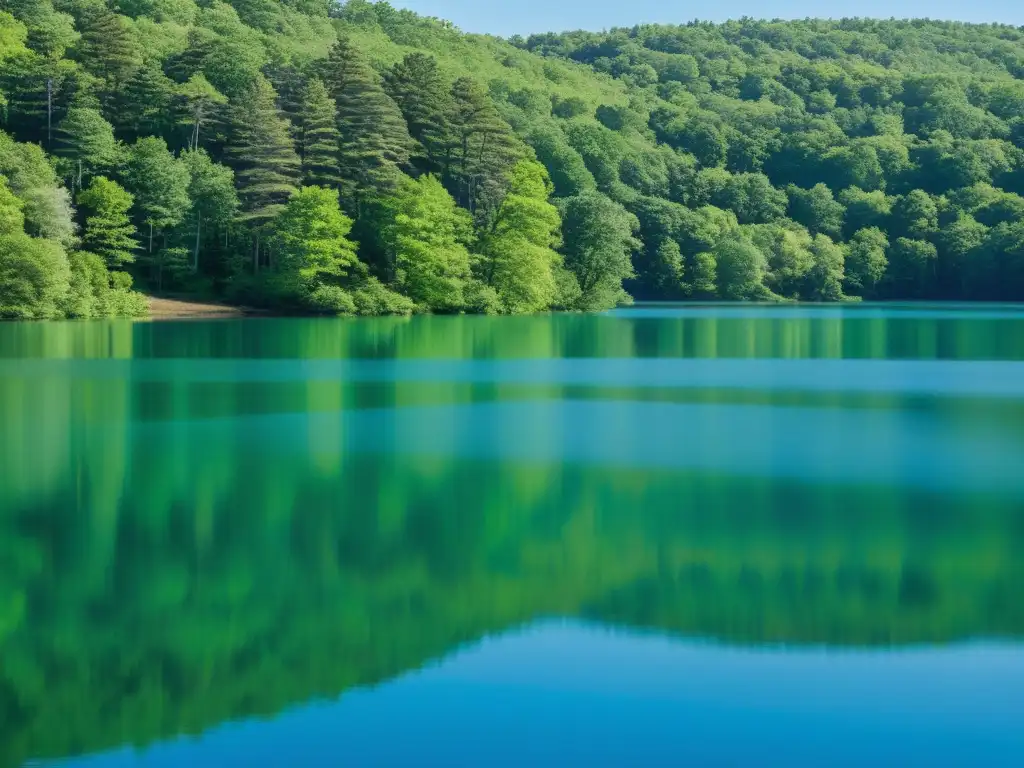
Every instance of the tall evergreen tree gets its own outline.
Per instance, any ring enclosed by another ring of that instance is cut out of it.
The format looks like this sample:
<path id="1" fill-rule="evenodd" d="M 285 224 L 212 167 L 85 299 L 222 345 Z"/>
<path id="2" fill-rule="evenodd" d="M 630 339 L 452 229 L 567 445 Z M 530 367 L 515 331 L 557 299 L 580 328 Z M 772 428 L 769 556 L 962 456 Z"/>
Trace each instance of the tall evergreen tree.
<path id="1" fill-rule="evenodd" d="M 98 175 L 77 197 L 77 204 L 87 211 L 82 236 L 83 246 L 89 251 L 101 257 L 109 268 L 119 267 L 134 260 L 137 247 L 135 236 L 136 231 L 128 215 L 134 201 L 132 196 L 115 182 Z"/>
<path id="2" fill-rule="evenodd" d="M 303 184 L 338 189 L 342 183 L 338 159 L 340 136 L 336 122 L 336 105 L 329 95 L 322 81 L 312 77 L 301 93 L 301 101 L 298 143 L 302 167 Z"/>
<path id="3" fill-rule="evenodd" d="M 516 163 L 523 154 L 523 149 L 509 125 L 500 116 L 486 91 L 471 78 L 459 78 L 452 86 L 453 107 L 451 122 L 455 127 L 456 142 L 449 174 L 455 196 L 461 205 L 473 211 L 480 207 L 486 212 L 494 207 L 503 195 L 507 179 Z"/>
<path id="4" fill-rule="evenodd" d="M 223 122 L 224 107 L 228 104 L 228 99 L 209 83 L 201 72 L 193 75 L 184 83 L 178 87 L 175 101 L 179 125 L 189 126 L 188 149 L 197 149 L 209 138 L 210 128 L 220 126 Z"/>
<path id="5" fill-rule="evenodd" d="M 276 105 L 276 94 L 270 83 L 260 76 L 243 96 L 230 104 L 231 143 L 226 152 L 230 167 L 234 169 L 240 204 L 241 220 L 251 225 L 253 238 L 253 269 L 258 272 L 261 262 L 260 244 L 261 228 L 277 216 L 297 189 L 301 166 L 290 132 L 290 126 Z"/>
<path id="6" fill-rule="evenodd" d="M 289 125 L 276 106 L 276 95 L 270 83 L 263 77 L 255 81 L 244 97 L 232 103 L 230 117 L 232 140 L 227 152 L 230 165 L 234 168 L 241 206 L 241 219 L 260 225 L 276 216 L 297 188 L 300 164 L 289 130 Z"/>
<path id="7" fill-rule="evenodd" d="M 163 135 L 169 125 L 170 106 L 175 95 L 175 83 L 164 74 L 158 64 L 150 62 L 137 69 L 120 91 L 111 98 L 115 106 L 113 117 L 116 126 L 124 137 L 134 139 L 148 135 Z"/>
<path id="8" fill-rule="evenodd" d="M 136 38 L 127 25 L 127 19 L 101 6 L 91 6 L 83 13 L 79 22 L 81 37 L 75 47 L 75 57 L 89 73 L 100 79 L 102 83 L 101 100 L 105 107 L 115 108 L 115 99 L 142 63 L 142 57 Z"/>
<path id="9" fill-rule="evenodd" d="M 451 123 L 452 113 L 452 96 L 450 88 L 442 76 L 435 57 L 421 53 L 411 53 L 384 75 L 384 89 L 398 105 L 404 116 L 411 136 L 418 141 L 423 150 L 415 158 L 416 165 L 424 172 L 432 172 L 443 175 L 447 173 L 452 151 L 456 144 Z"/>
<path id="10" fill-rule="evenodd" d="M 190 175 L 188 194 L 191 200 L 191 209 L 188 217 L 189 239 L 192 243 L 192 272 L 199 272 L 201 248 L 205 237 L 209 240 L 209 235 L 230 222 L 238 211 L 239 201 L 234 186 L 234 175 L 230 169 L 212 161 L 204 150 L 195 149 L 183 153 L 180 158 Z"/>
<path id="11" fill-rule="evenodd" d="M 341 134 L 339 165 L 343 182 L 343 197 L 358 200 L 374 189 L 392 188 L 400 178 L 399 170 L 408 166 L 414 145 L 401 111 L 384 90 L 379 77 L 362 54 L 353 46 L 348 38 L 342 37 L 333 46 L 323 68 L 323 77 L 329 93 L 336 103 L 338 128 Z"/>

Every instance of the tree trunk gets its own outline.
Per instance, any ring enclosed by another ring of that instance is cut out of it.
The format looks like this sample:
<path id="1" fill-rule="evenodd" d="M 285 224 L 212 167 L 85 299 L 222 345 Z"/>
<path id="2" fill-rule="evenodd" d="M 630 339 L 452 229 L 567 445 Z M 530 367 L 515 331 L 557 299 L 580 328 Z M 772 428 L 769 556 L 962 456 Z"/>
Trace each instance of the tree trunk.
<path id="1" fill-rule="evenodd" d="M 201 214 L 197 214 L 197 226 L 192 270 L 194 274 L 198 272 L 201 226 Z"/>
<path id="2" fill-rule="evenodd" d="M 149 241 L 148 250 L 149 254 L 152 254 L 153 236 L 153 224 L 151 221 L 149 224 Z"/>

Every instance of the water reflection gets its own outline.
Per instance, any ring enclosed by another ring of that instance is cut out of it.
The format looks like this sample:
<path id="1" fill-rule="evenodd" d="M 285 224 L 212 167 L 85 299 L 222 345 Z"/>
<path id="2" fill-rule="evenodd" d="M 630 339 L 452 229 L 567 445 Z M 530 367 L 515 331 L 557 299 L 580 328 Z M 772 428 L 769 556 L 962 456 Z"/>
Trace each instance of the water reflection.
<path id="1" fill-rule="evenodd" d="M 426 318 L 361 322 L 272 320 L 184 324 L 14 324 L 0 327 L 0 716 L 0 764 L 86 753 L 191 733 L 390 679 L 483 638 L 550 616 L 585 618 L 602 625 L 706 638 L 743 647 L 880 648 L 999 639 L 1015 644 L 1024 633 L 1024 374 L 1024 312 L 920 311 L 800 310 L 776 314 L 766 309 L 621 315 L 535 318 Z M 796 659 L 794 677 L 819 674 Z"/>

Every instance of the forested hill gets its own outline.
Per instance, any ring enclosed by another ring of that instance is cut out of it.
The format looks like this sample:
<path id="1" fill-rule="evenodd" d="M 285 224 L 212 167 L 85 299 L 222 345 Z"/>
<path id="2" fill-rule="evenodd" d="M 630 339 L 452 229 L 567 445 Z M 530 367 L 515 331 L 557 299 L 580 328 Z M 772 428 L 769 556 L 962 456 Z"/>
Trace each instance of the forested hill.
<path id="1" fill-rule="evenodd" d="M 461 33 L 448 23 L 360 0 L 339 4 L 324 0 L 0 0 L 0 317 L 51 317 L 138 313 L 144 305 L 131 283 L 156 291 L 208 295 L 290 311 L 331 313 L 500 312 L 606 308 L 634 298 L 841 300 L 845 298 L 1024 300 L 1024 29 L 924 21 L 736 22 L 543 35 L 507 40 Z"/>

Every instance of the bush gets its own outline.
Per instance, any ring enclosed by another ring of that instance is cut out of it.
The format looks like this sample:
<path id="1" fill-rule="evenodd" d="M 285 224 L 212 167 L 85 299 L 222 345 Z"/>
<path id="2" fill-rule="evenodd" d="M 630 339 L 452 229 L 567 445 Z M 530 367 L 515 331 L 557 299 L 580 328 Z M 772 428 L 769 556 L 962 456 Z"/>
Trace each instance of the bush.
<path id="1" fill-rule="evenodd" d="M 352 292 L 352 298 L 357 314 L 367 316 L 387 315 L 389 314 L 408 315 L 414 311 L 415 305 L 410 299 L 387 288 L 374 277 L 369 277 Z"/>
<path id="2" fill-rule="evenodd" d="M 351 295 L 339 286 L 329 285 L 320 285 L 311 292 L 306 300 L 307 308 L 315 313 L 339 315 L 354 314 L 356 310 L 356 306 Z"/>

